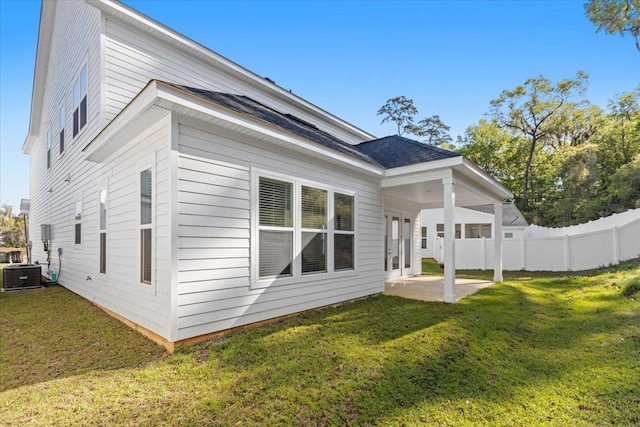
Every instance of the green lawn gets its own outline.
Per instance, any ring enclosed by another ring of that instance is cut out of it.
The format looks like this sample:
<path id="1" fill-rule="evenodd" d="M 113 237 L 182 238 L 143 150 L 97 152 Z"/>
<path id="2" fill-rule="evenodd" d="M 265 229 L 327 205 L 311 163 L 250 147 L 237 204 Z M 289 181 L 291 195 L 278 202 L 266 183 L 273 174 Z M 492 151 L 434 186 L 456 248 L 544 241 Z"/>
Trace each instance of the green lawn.
<path id="1" fill-rule="evenodd" d="M 413 301 L 383 295 L 336 307 L 306 313 L 268 326 L 231 333 L 224 339 L 182 349 L 169 356 L 158 347 L 61 287 L 0 294 L 0 425 L 336 425 L 506 425 L 511 426 L 640 425 L 640 260 L 614 268 L 571 277 L 555 274 L 509 276 L 507 281 L 482 290 L 454 305 Z"/>

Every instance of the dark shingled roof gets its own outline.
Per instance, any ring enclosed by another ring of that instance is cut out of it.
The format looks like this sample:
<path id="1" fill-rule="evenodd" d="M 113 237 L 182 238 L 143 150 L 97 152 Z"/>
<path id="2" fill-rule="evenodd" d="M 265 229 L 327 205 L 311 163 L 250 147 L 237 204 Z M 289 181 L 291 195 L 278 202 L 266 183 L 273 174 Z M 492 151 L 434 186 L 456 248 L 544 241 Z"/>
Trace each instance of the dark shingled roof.
<path id="1" fill-rule="evenodd" d="M 455 152 L 399 136 L 395 135 L 357 144 L 355 148 L 369 156 L 386 168 L 392 168 L 455 157 L 461 156 L 460 153 Z"/>
<path id="2" fill-rule="evenodd" d="M 512 201 L 507 203 L 503 203 L 502 214 L 502 225 L 506 226 L 516 227 L 521 226 L 525 227 L 529 225 L 526 220 L 522 215 L 516 205 Z M 486 213 L 494 214 L 494 208 L 493 204 L 485 204 L 487 205 L 469 206 L 465 207 L 465 208 Z"/>
<path id="3" fill-rule="evenodd" d="M 161 83 L 183 90 L 203 99 L 213 102 L 221 106 L 246 115 L 288 131 L 296 135 L 315 142 L 348 155 L 355 158 L 377 166 L 384 166 L 368 155 L 358 150 L 357 146 L 344 142 L 330 134 L 319 129 L 314 125 L 292 115 L 279 112 L 256 101 L 246 96 L 218 92 L 195 88 L 166 82 Z"/>

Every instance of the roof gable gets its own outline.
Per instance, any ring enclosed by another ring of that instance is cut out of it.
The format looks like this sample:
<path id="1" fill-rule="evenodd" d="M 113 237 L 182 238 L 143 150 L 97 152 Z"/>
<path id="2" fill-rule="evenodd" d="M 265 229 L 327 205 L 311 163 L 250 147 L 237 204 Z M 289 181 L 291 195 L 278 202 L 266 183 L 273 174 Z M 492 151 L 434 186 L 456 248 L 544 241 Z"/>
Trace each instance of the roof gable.
<path id="1" fill-rule="evenodd" d="M 447 150 L 428 144 L 423 143 L 400 136 L 394 135 L 374 140 L 361 143 L 355 146 L 359 151 L 369 156 L 385 168 L 393 168 L 456 157 L 460 157 L 461 154 L 453 151 Z"/>

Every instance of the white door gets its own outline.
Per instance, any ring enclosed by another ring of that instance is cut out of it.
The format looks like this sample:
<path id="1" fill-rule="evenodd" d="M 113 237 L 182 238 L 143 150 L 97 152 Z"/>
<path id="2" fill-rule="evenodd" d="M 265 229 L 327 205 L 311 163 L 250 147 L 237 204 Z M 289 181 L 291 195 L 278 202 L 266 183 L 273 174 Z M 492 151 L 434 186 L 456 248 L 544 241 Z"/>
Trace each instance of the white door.
<path id="1" fill-rule="evenodd" d="M 385 246 L 385 266 L 386 278 L 393 278 L 402 276 L 401 275 L 401 215 L 393 213 L 386 213 L 383 227 L 385 236 L 384 240 Z"/>
<path id="2" fill-rule="evenodd" d="M 412 223 L 410 218 L 398 213 L 387 212 L 384 216 L 383 226 L 384 242 L 384 266 L 386 279 L 412 275 Z"/>

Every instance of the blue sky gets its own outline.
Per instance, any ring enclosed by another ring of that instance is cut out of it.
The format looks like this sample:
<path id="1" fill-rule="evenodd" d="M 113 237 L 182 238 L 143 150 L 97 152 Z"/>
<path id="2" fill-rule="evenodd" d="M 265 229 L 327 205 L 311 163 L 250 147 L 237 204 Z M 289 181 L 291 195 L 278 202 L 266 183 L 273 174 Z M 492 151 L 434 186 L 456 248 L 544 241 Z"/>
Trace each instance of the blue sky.
<path id="1" fill-rule="evenodd" d="M 394 126 L 381 124 L 376 110 L 389 98 L 402 95 L 412 98 L 420 112 L 418 119 L 437 114 L 452 128 L 453 138 L 482 118 L 488 110 L 490 100 L 532 77 L 542 74 L 554 80 L 573 76 L 580 68 L 591 75 L 587 99 L 603 108 L 615 93 L 631 91 L 640 84 L 640 53 L 634 48 L 633 38 L 595 34 L 595 28 L 584 15 L 583 1 L 564 1 L 348 2 L 275 2 L 135 1 L 124 0 L 125 3 L 260 75 L 265 76 L 322 108 L 377 136 L 394 134 Z M 0 0 L 0 202 L 18 207 L 20 198 L 29 196 L 28 157 L 20 153 L 28 127 L 40 2 Z"/>

